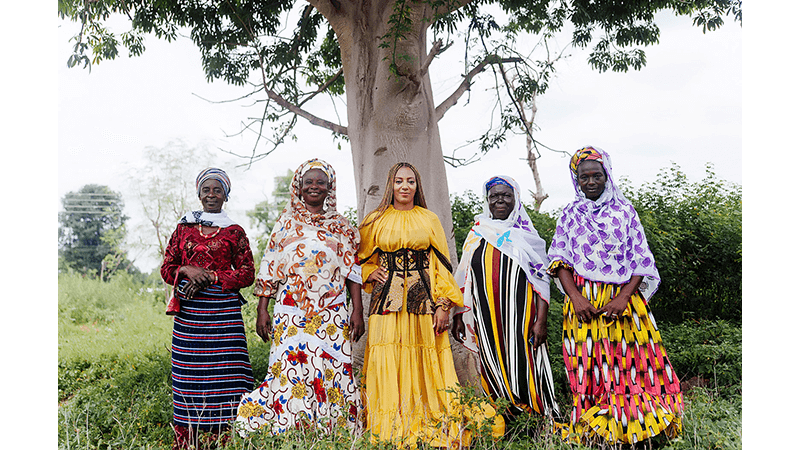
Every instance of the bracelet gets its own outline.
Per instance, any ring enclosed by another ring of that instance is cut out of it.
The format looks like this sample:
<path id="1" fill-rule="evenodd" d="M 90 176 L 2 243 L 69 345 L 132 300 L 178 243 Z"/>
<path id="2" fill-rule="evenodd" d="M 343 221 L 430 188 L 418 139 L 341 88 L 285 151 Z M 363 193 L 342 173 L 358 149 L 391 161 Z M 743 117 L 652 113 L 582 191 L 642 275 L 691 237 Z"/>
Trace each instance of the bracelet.
<path id="1" fill-rule="evenodd" d="M 439 298 L 436 302 L 434 310 L 438 308 L 440 308 L 445 311 L 447 312 L 448 311 L 453 307 L 453 303 L 450 299 L 446 298 Z"/>

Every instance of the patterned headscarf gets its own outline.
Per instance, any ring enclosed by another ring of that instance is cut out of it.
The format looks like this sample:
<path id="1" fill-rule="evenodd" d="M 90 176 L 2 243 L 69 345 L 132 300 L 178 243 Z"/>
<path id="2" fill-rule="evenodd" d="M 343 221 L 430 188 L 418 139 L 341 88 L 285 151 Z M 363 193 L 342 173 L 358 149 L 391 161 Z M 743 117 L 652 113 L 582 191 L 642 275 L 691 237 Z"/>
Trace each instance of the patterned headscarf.
<path id="1" fill-rule="evenodd" d="M 636 275 L 644 276 L 639 289 L 648 300 L 657 289 L 660 278 L 642 226 L 634 207 L 617 187 L 613 180 L 611 160 L 608 154 L 596 147 L 583 147 L 570 159 L 570 171 L 577 198 L 562 211 L 548 255 L 552 262 L 562 261 L 572 267 L 578 275 L 590 280 L 623 285 Z M 607 177 L 605 189 L 596 201 L 589 200 L 580 188 L 577 176 L 577 167 L 585 160 L 594 160 L 601 163 Z M 556 278 L 556 284 L 563 290 Z"/>
<path id="2" fill-rule="evenodd" d="M 228 217 L 226 211 L 221 211 L 218 213 L 210 213 L 200 210 L 190 211 L 183 215 L 179 220 L 178 224 L 199 224 L 224 228 L 233 225 L 237 225 L 235 221 Z M 199 173 L 196 179 L 196 188 L 198 197 L 200 197 L 200 187 L 206 180 L 213 179 L 219 181 L 223 188 L 225 195 L 225 199 L 227 202 L 231 184 L 230 179 L 223 169 L 213 168 L 207 168 Z"/>
<path id="3" fill-rule="evenodd" d="M 579 164 L 585 161 L 596 161 L 602 164 L 603 162 L 603 155 L 599 151 L 592 147 L 587 146 L 579 150 L 574 154 L 570 160 L 570 169 L 572 173 L 574 178 L 577 179 L 577 169 Z"/>
<path id="4" fill-rule="evenodd" d="M 230 179 L 224 170 L 217 168 L 212 168 L 210 167 L 200 172 L 196 179 L 196 187 L 198 198 L 200 195 L 200 189 L 202 184 L 209 179 L 213 179 L 219 181 L 223 188 L 225 195 L 225 199 L 227 202 L 231 187 L 231 183 Z"/>
<path id="5" fill-rule="evenodd" d="M 329 164 L 318 159 L 312 159 L 300 165 L 293 175 L 290 190 L 290 200 L 278 219 L 271 233 L 269 242 L 263 256 L 256 286 L 257 295 L 271 296 L 276 294 L 279 284 L 285 282 L 287 276 L 305 274 L 307 271 L 298 271 L 296 267 L 318 268 L 320 272 L 313 271 L 307 273 L 315 275 L 305 280 L 303 291 L 309 293 L 324 290 L 332 292 L 343 289 L 344 279 L 353 272 L 360 276 L 360 270 L 355 264 L 360 238 L 358 231 L 347 219 L 336 211 L 336 179 L 335 172 Z M 310 213 L 301 197 L 302 178 L 310 169 L 320 169 L 328 175 L 329 189 L 322 213 Z M 308 315 L 331 305 L 326 303 L 338 298 L 338 294 L 331 297 L 318 298 L 316 303 L 310 296 L 296 299 L 297 306 L 305 310 Z M 327 259 L 315 259 L 313 264 L 307 260 L 313 252 L 312 248 L 327 248 Z M 309 252 L 291 250 L 302 243 Z"/>
<path id="6" fill-rule="evenodd" d="M 551 279 L 546 273 L 548 261 L 545 242 L 538 234 L 522 203 L 519 186 L 515 180 L 508 176 L 495 176 L 482 185 L 483 205 L 483 212 L 475 217 L 475 222 L 464 244 L 461 262 L 456 272 L 456 279 L 459 283 L 466 275 L 470 263 L 471 255 L 482 238 L 506 255 L 513 259 L 525 272 L 528 282 L 532 284 L 537 293 L 545 300 L 549 302 L 550 294 L 549 284 Z M 509 216 L 504 220 L 493 219 L 489 208 L 488 195 L 490 189 L 499 184 L 505 185 L 513 189 L 515 204 Z"/>

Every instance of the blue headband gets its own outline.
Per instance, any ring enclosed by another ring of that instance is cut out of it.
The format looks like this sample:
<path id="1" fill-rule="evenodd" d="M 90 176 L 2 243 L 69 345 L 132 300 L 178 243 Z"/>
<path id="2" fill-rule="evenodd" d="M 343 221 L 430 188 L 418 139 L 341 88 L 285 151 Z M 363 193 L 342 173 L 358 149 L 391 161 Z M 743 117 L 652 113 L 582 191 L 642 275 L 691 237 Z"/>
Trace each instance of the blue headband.
<path id="1" fill-rule="evenodd" d="M 503 179 L 499 177 L 494 177 L 487 181 L 486 184 L 486 192 L 488 193 L 489 190 L 495 186 L 500 185 L 504 185 L 512 189 L 513 191 L 513 186 Z"/>

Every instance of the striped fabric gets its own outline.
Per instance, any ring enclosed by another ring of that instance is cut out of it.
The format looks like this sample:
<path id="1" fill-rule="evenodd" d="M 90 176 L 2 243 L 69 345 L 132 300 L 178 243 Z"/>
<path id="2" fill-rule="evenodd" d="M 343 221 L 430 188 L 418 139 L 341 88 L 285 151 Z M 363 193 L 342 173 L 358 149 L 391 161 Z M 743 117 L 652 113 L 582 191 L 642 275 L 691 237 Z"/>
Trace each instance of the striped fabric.
<path id="1" fill-rule="evenodd" d="M 531 335 L 537 312 L 536 307 L 538 296 L 527 281 L 525 273 L 513 260 L 482 239 L 472 256 L 474 306 L 481 364 L 481 380 L 484 391 L 493 398 L 503 398 L 512 402 L 508 413 L 515 415 L 524 412 L 559 416 L 559 411 L 555 399 L 552 375 L 545 345 L 534 351 L 527 337 Z"/>
<path id="2" fill-rule="evenodd" d="M 239 400 L 253 387 L 254 379 L 249 359 L 239 297 L 236 292 L 224 291 L 217 285 L 212 285 L 189 299 L 180 294 L 180 289 L 175 292 L 180 297 L 181 309 L 174 319 L 172 346 L 172 374 L 174 424 L 204 430 L 217 428 L 225 425 L 235 418 Z M 180 285 L 187 283 L 185 278 Z"/>
<path id="3" fill-rule="evenodd" d="M 587 324 L 578 321 L 571 299 L 566 296 L 563 312 L 563 354 L 573 400 L 569 424 L 557 424 L 563 438 L 590 444 L 594 438 L 609 444 L 637 444 L 663 432 L 670 438 L 676 437 L 682 430 L 683 401 L 678 375 L 674 372 L 653 316 L 641 293 L 637 291 L 620 317 L 614 321 L 600 315 Z M 599 310 L 620 292 L 621 285 L 590 281 L 574 274 L 575 284 L 586 299 Z"/>

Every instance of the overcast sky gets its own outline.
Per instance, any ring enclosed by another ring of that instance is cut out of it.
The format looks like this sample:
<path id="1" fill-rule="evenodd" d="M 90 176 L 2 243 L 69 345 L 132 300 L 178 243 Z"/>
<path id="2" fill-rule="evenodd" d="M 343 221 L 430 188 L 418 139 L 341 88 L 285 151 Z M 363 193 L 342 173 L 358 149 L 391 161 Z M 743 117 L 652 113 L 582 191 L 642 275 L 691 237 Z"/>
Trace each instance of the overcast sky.
<path id="1" fill-rule="evenodd" d="M 273 178 L 315 156 L 329 161 L 337 171 L 340 207 L 355 206 L 352 161 L 347 143 L 338 151 L 329 131 L 299 121 L 297 140 L 246 170 L 234 167 L 240 162 L 216 149 L 248 155 L 254 142 L 252 135 L 225 138 L 239 130 L 242 122 L 258 112 L 244 103 L 211 103 L 239 98 L 246 91 L 220 82 L 208 83 L 201 68 L 199 53 L 186 36 L 171 44 L 149 37 L 143 57 L 122 57 L 93 66 L 91 70 L 65 67 L 76 25 L 59 21 L 57 58 L 49 62 L 58 69 L 58 197 L 51 200 L 57 209 L 64 194 L 90 183 L 104 184 L 124 195 L 131 226 L 143 219 L 130 189 L 130 179 L 146 147 L 164 147 L 177 139 L 190 146 L 204 146 L 218 153 L 217 164 L 231 173 L 232 191 L 226 210 L 250 232 L 246 211 L 271 194 Z M 548 91 L 538 99 L 537 140 L 550 147 L 570 153 L 584 145 L 600 146 L 611 155 L 616 179 L 626 175 L 635 185 L 654 179 L 659 170 L 677 162 L 693 182 L 703 178 L 706 163 L 712 163 L 719 178 L 738 183 L 742 182 L 742 28 L 731 20 L 720 30 L 704 34 L 687 19 L 663 14 L 659 23 L 662 30 L 660 45 L 647 49 L 647 66 L 639 72 L 599 74 L 587 65 L 587 52 L 571 49 L 562 61 Z M 479 190 L 481 180 L 496 172 L 513 176 L 525 191 L 534 188 L 532 176 L 524 161 L 525 145 L 523 136 L 515 136 L 474 165 L 447 169 L 451 194 Z M 489 122 L 492 94 L 485 89 L 493 82 L 488 71 L 439 123 L 445 154 L 479 136 Z M 544 190 L 550 195 L 542 209 L 555 210 L 574 198 L 565 156 L 544 150 L 539 165 Z M 460 56 L 453 51 L 432 64 L 431 74 L 436 102 L 449 95 L 461 80 L 460 73 L 449 70 Z M 147 271 L 159 262 L 139 255 L 136 263 Z M 336 105 L 342 121 L 346 123 L 346 109 L 341 101 Z M 459 156 L 468 156 L 476 150 L 474 145 L 461 150 Z M 330 106 L 326 118 L 336 121 Z"/>

